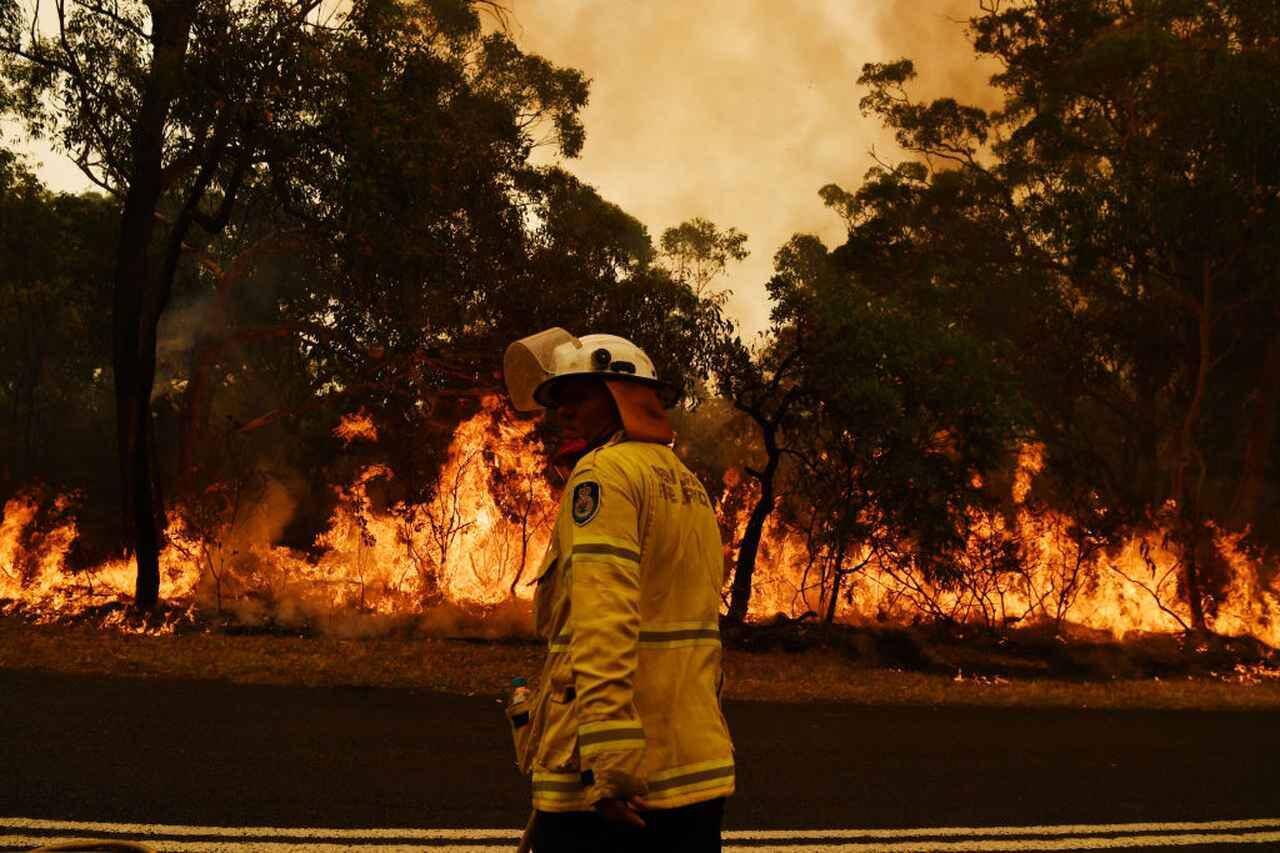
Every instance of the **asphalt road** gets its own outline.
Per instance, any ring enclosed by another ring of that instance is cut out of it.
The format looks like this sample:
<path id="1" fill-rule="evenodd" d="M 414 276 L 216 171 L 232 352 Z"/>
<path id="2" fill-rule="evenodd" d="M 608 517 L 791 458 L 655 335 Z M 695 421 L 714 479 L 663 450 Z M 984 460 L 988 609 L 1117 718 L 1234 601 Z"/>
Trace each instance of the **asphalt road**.
<path id="1" fill-rule="evenodd" d="M 250 686 L 211 682 L 111 679 L 0 671 L 0 818 L 239 827 L 519 827 L 527 816 L 528 788 L 512 767 L 504 719 L 495 700 L 408 690 Z M 726 830 L 812 830 L 1227 821 L 1280 818 L 1280 721 L 1274 713 L 855 707 L 832 704 L 730 703 L 725 710 L 737 745 L 739 791 L 726 808 Z"/>

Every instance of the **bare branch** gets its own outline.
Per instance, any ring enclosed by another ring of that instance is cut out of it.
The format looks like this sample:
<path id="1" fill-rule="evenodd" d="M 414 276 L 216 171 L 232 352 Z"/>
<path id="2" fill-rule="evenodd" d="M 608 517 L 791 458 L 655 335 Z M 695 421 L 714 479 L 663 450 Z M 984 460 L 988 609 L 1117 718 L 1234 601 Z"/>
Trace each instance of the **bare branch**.
<path id="1" fill-rule="evenodd" d="M 97 174 L 95 168 L 106 168 L 102 160 L 94 161 L 89 160 L 89 149 L 87 145 L 79 154 L 71 159 L 88 180 L 117 200 L 123 201 L 124 196 L 119 187 L 109 184 Z"/>
<path id="2" fill-rule="evenodd" d="M 1140 580 L 1132 577 L 1122 571 L 1113 563 L 1108 562 L 1109 568 L 1126 580 L 1150 594 L 1157 607 L 1162 611 L 1176 620 L 1184 631 L 1190 631 L 1189 627 L 1180 615 L 1165 605 L 1157 591 Z"/>
<path id="3" fill-rule="evenodd" d="M 64 71 L 73 79 L 73 89 L 81 102 L 81 112 L 92 134 L 97 140 L 97 145 L 107 170 L 118 178 L 125 173 L 112 158 L 113 151 L 109 136 L 100 122 L 99 111 L 89 94 L 97 90 L 77 60 L 76 55 L 67 35 L 66 0 L 56 0 L 55 4 L 58 20 L 58 40 L 65 59 Z"/>
<path id="4" fill-rule="evenodd" d="M 77 0 L 81 6 L 106 18 L 113 23 L 149 43 L 152 36 L 133 22 L 123 17 L 116 12 L 108 9 L 97 3 L 89 2 L 89 0 Z"/>

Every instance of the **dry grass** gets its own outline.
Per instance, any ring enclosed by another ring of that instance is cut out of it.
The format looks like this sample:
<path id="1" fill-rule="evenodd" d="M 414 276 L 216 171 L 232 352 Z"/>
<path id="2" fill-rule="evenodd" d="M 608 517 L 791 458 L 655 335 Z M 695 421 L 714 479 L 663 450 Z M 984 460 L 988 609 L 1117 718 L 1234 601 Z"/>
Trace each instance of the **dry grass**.
<path id="1" fill-rule="evenodd" d="M 726 657 L 727 693 L 731 698 L 777 701 L 832 701 L 865 705 L 960 706 L 1051 708 L 1100 708 L 1213 710 L 1280 709 L 1280 678 L 1202 678 L 1083 681 L 1043 678 L 967 677 L 859 666 L 830 651 L 810 651 L 799 654 L 730 652 Z"/>
<path id="2" fill-rule="evenodd" d="M 87 625 L 40 626 L 15 618 L 0 618 L 0 669 L 31 669 L 83 675 L 223 680 L 238 683 L 316 686 L 368 686 L 424 689 L 471 695 L 501 694 L 513 675 L 536 675 L 544 653 L 538 645 L 519 642 L 493 642 L 395 637 L 358 639 L 207 633 L 149 636 L 104 631 Z M 1234 674 L 1229 677 L 1087 681 L 987 677 L 973 678 L 861 666 L 833 650 L 813 649 L 801 653 L 728 651 L 726 655 L 726 694 L 729 699 L 795 702 L 826 701 L 872 705 L 966 705 L 1000 707 L 1226 709 L 1280 709 L 1280 678 Z"/>
<path id="3" fill-rule="evenodd" d="M 356 639 L 255 634 L 188 633 L 166 636 L 128 634 L 82 625 L 34 625 L 15 618 L 0 618 L 0 668 L 41 670 L 73 674 L 222 680 L 236 683 L 317 686 L 346 685 L 420 688 L 472 695 L 499 693 L 513 675 L 536 673 L 542 654 L 541 648 L 531 643 L 477 642 L 422 638 L 376 638 Z"/>

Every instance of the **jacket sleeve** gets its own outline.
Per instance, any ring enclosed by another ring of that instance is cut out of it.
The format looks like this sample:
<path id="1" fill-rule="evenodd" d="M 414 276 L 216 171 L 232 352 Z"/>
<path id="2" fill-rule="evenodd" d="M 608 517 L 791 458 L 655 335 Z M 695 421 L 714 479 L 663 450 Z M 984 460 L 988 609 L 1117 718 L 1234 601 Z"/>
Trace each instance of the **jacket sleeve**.
<path id="1" fill-rule="evenodd" d="M 643 726 L 635 707 L 633 691 L 638 655 L 640 619 L 640 486 L 629 482 L 623 470 L 603 454 L 597 454 L 587 469 L 575 473 L 570 482 L 570 584 L 571 656 L 578 706 L 578 740 L 583 780 L 590 803 L 613 797 L 624 798 L 646 794 L 646 786 L 639 773 L 645 745 Z"/>

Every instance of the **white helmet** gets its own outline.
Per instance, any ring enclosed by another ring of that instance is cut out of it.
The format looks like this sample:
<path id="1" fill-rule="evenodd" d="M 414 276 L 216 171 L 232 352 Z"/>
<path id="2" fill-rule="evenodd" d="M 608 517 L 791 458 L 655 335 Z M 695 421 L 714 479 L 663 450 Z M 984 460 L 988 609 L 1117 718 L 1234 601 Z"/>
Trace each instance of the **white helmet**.
<path id="1" fill-rule="evenodd" d="M 575 375 L 592 375 L 611 380 L 621 380 L 652 386 L 665 406 L 673 406 L 679 395 L 675 387 L 658 379 L 652 361 L 638 346 L 619 336 L 604 334 L 591 334 L 578 339 L 562 328 L 555 327 L 517 341 L 507 348 L 504 357 L 504 378 L 514 406 L 518 411 L 532 411 L 542 407 L 555 407 L 550 392 L 558 380 Z"/>

